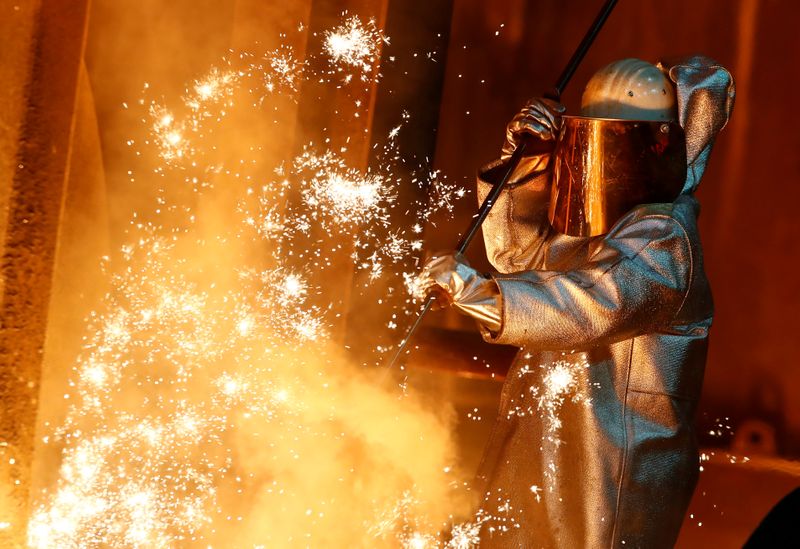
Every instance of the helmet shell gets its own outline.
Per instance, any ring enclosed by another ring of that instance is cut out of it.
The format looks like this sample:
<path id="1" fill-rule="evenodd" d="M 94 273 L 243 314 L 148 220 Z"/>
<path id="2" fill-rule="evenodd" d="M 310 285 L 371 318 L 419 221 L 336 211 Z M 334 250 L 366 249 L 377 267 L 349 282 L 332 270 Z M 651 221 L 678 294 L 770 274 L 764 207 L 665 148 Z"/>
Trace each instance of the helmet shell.
<path id="1" fill-rule="evenodd" d="M 677 120 L 677 110 L 675 92 L 671 83 L 657 66 L 635 58 L 628 58 L 611 63 L 594 74 L 588 83 L 583 94 L 581 104 L 581 115 L 585 117 L 631 120 L 666 121 Z"/>

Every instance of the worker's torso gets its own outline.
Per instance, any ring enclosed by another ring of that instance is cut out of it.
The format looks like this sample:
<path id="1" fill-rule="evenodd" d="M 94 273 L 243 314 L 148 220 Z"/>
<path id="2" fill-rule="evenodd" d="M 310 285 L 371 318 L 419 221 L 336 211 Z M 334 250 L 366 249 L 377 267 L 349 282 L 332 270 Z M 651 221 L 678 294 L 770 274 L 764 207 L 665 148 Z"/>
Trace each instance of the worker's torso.
<path id="1" fill-rule="evenodd" d="M 705 277 L 696 225 L 697 205 L 692 197 L 682 197 L 673 205 L 643 205 L 641 214 L 669 217 L 680 222 L 691 244 L 691 277 L 684 304 L 670 323 L 635 337 L 583 349 L 552 351 L 522 349 L 506 379 L 497 423 L 480 471 L 488 490 L 484 511 L 498 519 L 486 523 L 482 532 L 482 547 L 665 547 L 673 544 L 698 475 L 697 449 L 692 426 L 696 403 L 699 398 L 713 308 L 710 291 Z M 567 272 L 589 263 L 601 237 L 579 239 L 548 232 L 528 268 Z"/>

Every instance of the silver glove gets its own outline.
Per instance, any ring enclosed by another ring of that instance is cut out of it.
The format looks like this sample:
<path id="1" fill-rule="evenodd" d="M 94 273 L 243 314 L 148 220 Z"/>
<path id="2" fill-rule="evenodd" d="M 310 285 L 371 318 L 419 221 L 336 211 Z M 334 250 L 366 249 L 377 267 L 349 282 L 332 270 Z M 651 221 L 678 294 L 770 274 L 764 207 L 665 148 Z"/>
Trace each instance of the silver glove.
<path id="1" fill-rule="evenodd" d="M 555 141 L 561 125 L 561 116 L 566 110 L 562 104 L 546 98 L 535 98 L 528 101 L 521 111 L 514 116 L 507 126 L 506 139 L 502 149 L 501 159 L 508 159 L 513 153 L 524 134 L 529 134 L 543 141 Z"/>
<path id="2" fill-rule="evenodd" d="M 416 298 L 423 299 L 432 294 L 437 296 L 437 303 L 442 306 L 455 306 L 459 311 L 472 317 L 492 332 L 498 332 L 502 326 L 501 315 L 502 310 L 500 292 L 494 280 L 479 273 L 469 265 L 465 258 L 459 254 L 449 253 L 431 258 L 424 266 L 417 280 L 415 294 Z"/>

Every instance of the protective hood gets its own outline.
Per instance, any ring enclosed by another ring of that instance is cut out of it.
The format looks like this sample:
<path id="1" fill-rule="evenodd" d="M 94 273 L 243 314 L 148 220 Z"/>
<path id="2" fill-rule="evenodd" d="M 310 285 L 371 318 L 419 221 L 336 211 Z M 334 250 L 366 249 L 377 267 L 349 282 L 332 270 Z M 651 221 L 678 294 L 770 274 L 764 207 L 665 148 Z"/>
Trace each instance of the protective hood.
<path id="1" fill-rule="evenodd" d="M 679 122 L 685 132 L 687 155 L 687 176 L 681 194 L 689 194 L 695 191 L 704 172 L 716 136 L 726 125 L 733 109 L 735 94 L 735 85 L 731 74 L 714 60 L 703 56 L 693 56 L 677 62 L 670 67 L 668 73 L 670 80 L 675 84 L 677 93 Z"/>

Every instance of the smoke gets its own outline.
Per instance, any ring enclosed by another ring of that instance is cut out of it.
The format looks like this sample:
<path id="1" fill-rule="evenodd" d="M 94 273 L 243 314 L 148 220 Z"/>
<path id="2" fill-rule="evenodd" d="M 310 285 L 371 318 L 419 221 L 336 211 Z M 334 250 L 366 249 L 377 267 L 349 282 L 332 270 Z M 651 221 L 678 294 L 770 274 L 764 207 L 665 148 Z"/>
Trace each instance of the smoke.
<path id="1" fill-rule="evenodd" d="M 337 343 L 338 303 L 348 284 L 341 270 L 342 261 L 376 279 L 420 245 L 414 228 L 391 227 L 388 213 L 397 207 L 397 185 L 433 185 L 441 201 L 421 209 L 424 216 L 451 207 L 457 190 L 436 179 L 408 180 L 392 171 L 398 159 L 389 135 L 378 170 L 352 166 L 344 152 L 309 143 L 299 155 L 287 155 L 280 122 L 292 117 L 275 114 L 270 132 L 252 122 L 287 105 L 300 79 L 322 81 L 358 94 L 378 75 L 375 63 L 383 38 L 373 24 L 348 19 L 326 36 L 343 33 L 324 73 L 315 72 L 289 44 L 262 54 L 232 54 L 227 61 L 193 76 L 178 97 L 165 94 L 156 83 L 124 107 L 139 124 L 124 140 L 129 153 L 106 161 L 106 170 L 125 173 L 129 193 L 137 195 L 117 232 L 120 243 L 105 257 L 99 286 L 105 293 L 86 321 L 78 359 L 59 357 L 61 371 L 72 368 L 64 391 L 65 418 L 43 428 L 45 445 L 61 452 L 57 473 L 37 498 L 29 530 L 29 542 L 34 547 L 289 546 L 442 546 L 445 533 L 468 505 L 459 471 L 447 406 L 436 408 L 353 365 Z M 397 315 L 411 312 L 386 309 L 383 325 L 392 324 Z M 393 291 L 404 292 L 402 276 Z M 360 50 L 348 56 L 348 43 Z"/>
<path id="2" fill-rule="evenodd" d="M 446 423 L 413 400 L 399 399 L 389 391 L 382 391 L 343 362 L 338 362 L 325 385 L 307 379 L 304 409 L 299 412 L 297 428 L 274 434 L 269 439 L 280 441 L 272 447 L 254 445 L 252 436 L 241 437 L 237 442 L 245 470 L 260 471 L 258 483 L 265 488 L 243 513 L 247 518 L 241 544 L 285 541 L 323 547 L 357 546 L 363 544 L 397 546 L 399 541 L 416 532 L 434 534 L 445 526 L 452 508 L 450 483 L 458 478 L 448 473 L 454 461 L 454 450 Z"/>

